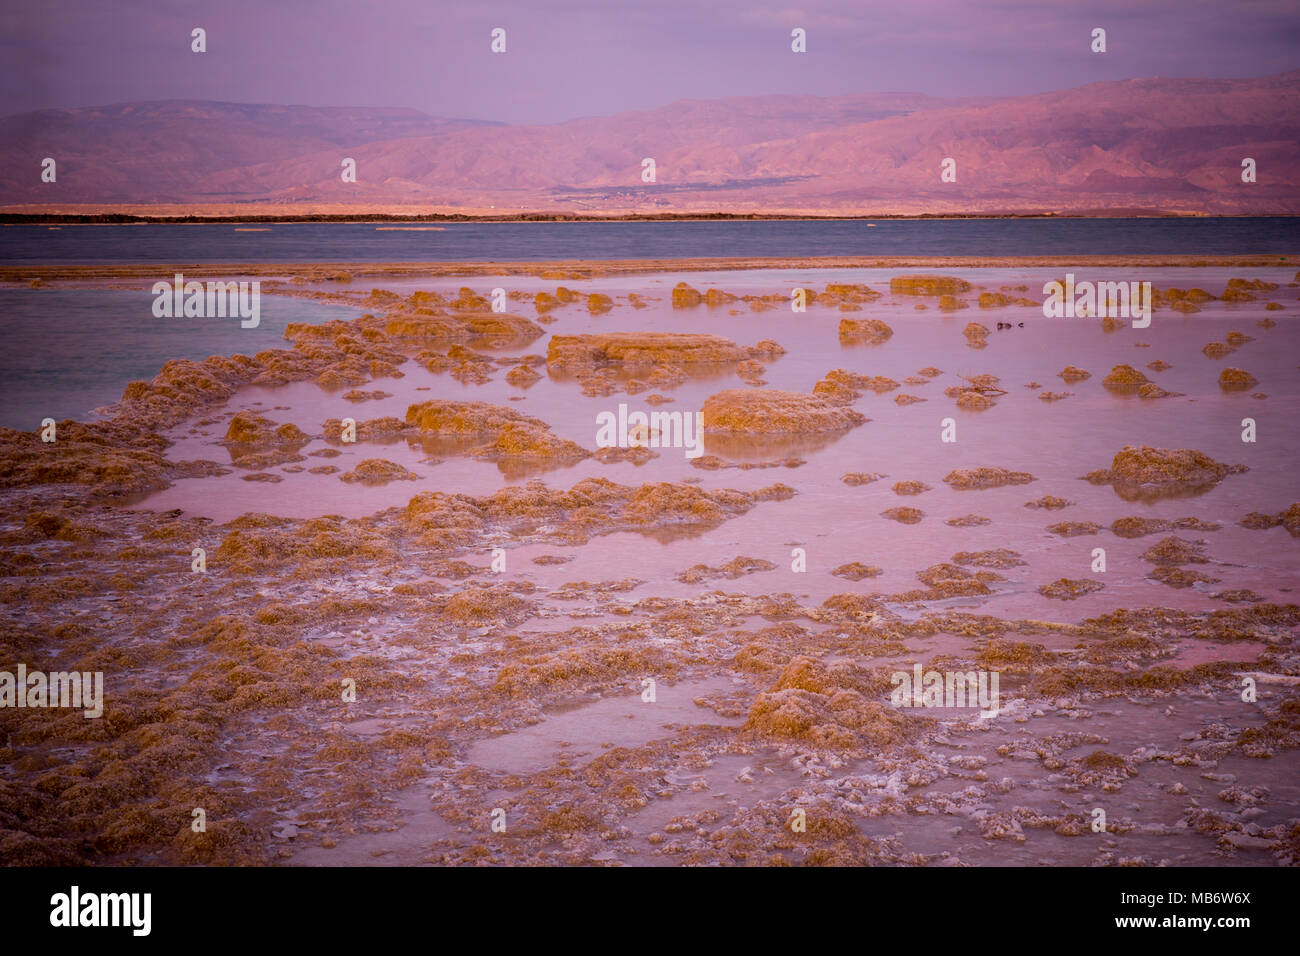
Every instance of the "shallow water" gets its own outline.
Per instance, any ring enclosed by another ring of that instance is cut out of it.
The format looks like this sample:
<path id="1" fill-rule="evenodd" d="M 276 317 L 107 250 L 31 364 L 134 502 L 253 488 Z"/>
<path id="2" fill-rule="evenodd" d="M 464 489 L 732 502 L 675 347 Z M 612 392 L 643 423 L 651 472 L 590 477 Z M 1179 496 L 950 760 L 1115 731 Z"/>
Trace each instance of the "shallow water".
<path id="1" fill-rule="evenodd" d="M 674 684 L 656 683 L 654 702 L 643 698 L 648 689 L 627 697 L 610 696 L 585 703 L 575 702 L 572 709 L 548 716 L 538 724 L 500 737 L 486 738 L 471 748 L 467 757 L 469 762 L 488 770 L 524 773 L 540 771 L 560 760 L 581 764 L 588 762 L 603 750 L 613 747 L 640 746 L 667 734 L 673 726 L 703 723 L 737 725 L 744 720 L 722 718 L 695 703 L 697 696 L 729 688 L 730 682 L 715 679 Z"/>
<path id="2" fill-rule="evenodd" d="M 0 327 L 6 342 L 0 362 L 0 426 L 36 430 L 43 418 L 90 420 L 95 409 L 118 401 L 129 381 L 151 379 L 169 359 L 200 360 L 213 355 L 254 354 L 265 349 L 284 347 L 283 331 L 290 322 L 314 323 L 356 317 L 361 312 L 346 307 L 278 296 L 262 296 L 259 325 L 244 330 L 236 318 L 159 319 L 151 313 L 155 297 L 147 292 L 120 290 L 0 288 Z"/>
<path id="3" fill-rule="evenodd" d="M 346 472 L 363 458 L 383 457 L 416 472 L 420 479 L 371 489 L 345 484 L 335 475 L 285 474 L 278 484 L 249 484 L 237 468 L 225 477 L 183 480 L 142 502 L 142 508 L 184 510 L 223 522 L 251 510 L 296 517 L 331 514 L 357 517 L 404 504 L 421 489 L 485 496 L 503 485 L 536 478 L 560 488 L 592 475 L 623 483 L 695 480 L 707 488 L 755 489 L 783 481 L 799 493 L 779 507 L 761 506 L 713 531 L 662 541 L 631 533 L 605 536 L 577 550 L 570 564 L 542 569 L 510 556 L 511 570 L 542 585 L 633 576 L 654 582 L 632 593 L 686 596 L 698 588 L 673 581 L 674 574 L 697 563 L 720 565 L 741 554 L 773 561 L 777 569 L 712 585 L 745 593 L 789 592 L 819 600 L 850 588 L 895 592 L 917 587 L 913 570 L 949 559 L 952 553 L 1007 546 L 1022 553 L 1029 567 L 1011 569 L 986 605 L 990 613 L 1013 616 L 1042 612 L 1039 583 L 1090 576 L 1093 547 L 1107 549 L 1106 589 L 1054 607 L 1071 620 L 1149 601 L 1178 607 L 1212 607 L 1209 591 L 1248 587 L 1275 601 L 1294 583 L 1285 570 L 1295 545 L 1284 530 L 1247 531 L 1235 523 L 1250 510 L 1281 511 L 1297 496 L 1288 421 L 1300 402 L 1294 355 L 1300 354 L 1300 325 L 1288 311 L 1265 313 L 1263 301 L 1233 305 L 1210 301 L 1194 316 L 1158 310 L 1149 328 L 1103 332 L 1097 320 L 1045 319 L 1037 308 L 916 310 L 910 296 L 889 297 L 849 314 L 815 305 L 802 317 L 783 309 L 730 316 L 727 308 L 672 310 L 668 295 L 680 276 L 631 276 L 571 284 L 581 291 L 645 295 L 650 306 L 593 317 L 578 305 L 561 308 L 546 333 L 658 330 L 709 332 L 749 345 L 770 337 L 788 348 L 763 374 L 770 387 L 806 391 L 834 367 L 901 380 L 930 364 L 945 371 L 930 382 L 877 395 L 868 391 L 853 405 L 871 421 L 800 455 L 808 462 L 799 468 L 700 470 L 675 448 L 641 466 L 587 462 L 507 476 L 496 464 L 460 456 L 434 456 L 420 443 L 341 445 L 338 458 L 311 458 L 324 441 L 305 446 L 303 468 L 327 462 Z M 408 404 L 436 397 L 501 403 L 547 421 L 558 435 L 594 449 L 597 415 L 623 404 L 647 411 L 643 395 L 584 396 L 574 381 L 549 376 L 526 390 L 507 384 L 503 368 L 485 385 L 467 386 L 407 362 L 404 377 L 373 382 L 393 397 L 355 405 L 310 383 L 243 390 L 227 412 L 247 406 L 318 436 L 326 418 L 404 416 Z M 1218 460 L 1251 466 L 1198 497 L 1133 502 L 1079 479 L 1127 444 L 1198 448 Z M 1206 539 L 1213 564 L 1203 569 L 1223 583 L 1178 590 L 1150 581 L 1140 554 L 1159 538 L 1119 539 L 1106 529 L 1113 520 L 1126 515 L 1218 521 L 1222 530 L 1181 535 Z M 857 281 L 885 290 L 890 271 L 695 273 L 687 281 L 736 293 L 785 293 L 794 286 Z M 953 468 L 998 465 L 1034 474 L 1034 483 L 984 490 L 953 490 L 941 480 Z M 178 428 L 172 458 L 227 461 L 224 417 L 210 426 Z M 961 410 L 941 393 L 961 375 L 996 374 L 1007 392 L 992 409 Z M 1100 383 L 1113 364 L 1130 363 L 1179 397 L 1147 400 L 1106 390 Z M 662 409 L 692 411 L 720 389 L 744 387 L 736 377 L 712 372 L 667 392 L 675 401 Z M 841 316 L 881 318 L 895 330 L 882 346 L 841 345 L 836 331 Z M 1029 297 L 1054 275 L 1043 270 L 972 270 L 961 274 L 979 287 L 1030 286 Z M 1201 286 L 1217 293 L 1231 276 L 1227 270 L 1169 270 L 1150 275 L 1157 286 Z M 1245 368 L 1261 381 L 1256 389 L 1228 394 L 1217 386 L 1218 371 L 1228 365 Z M 1200 349 L 1235 329 L 1255 337 L 1225 359 L 1208 359 Z M 828 572 L 852 560 L 882 567 L 882 576 L 854 585 Z M 1103 524 L 1100 534 L 1060 538 L 1044 528 L 1063 520 Z M 960 331 L 973 320 L 992 328 L 985 349 L 970 349 Z M 926 516 L 911 527 L 880 516 L 894 506 L 917 506 Z M 1050 493 L 1076 503 L 1060 512 L 1028 509 L 1024 503 Z M 846 487 L 839 476 L 856 471 L 883 473 L 888 477 L 861 487 Z M 1056 373 L 1069 363 L 1093 372 L 1089 380 L 1066 386 Z M 933 490 L 905 498 L 890 489 L 899 480 L 923 480 Z M 993 519 L 983 527 L 953 528 L 944 520 L 972 512 Z M 398 290 L 459 288 L 456 281 L 385 283 Z M 1058 402 L 1041 402 L 1029 382 L 1074 394 Z M 1270 297 L 1287 302 L 1290 272 L 1260 271 L 1282 287 Z M 546 335 L 527 346 L 489 354 L 546 353 Z M 791 548 L 807 551 L 808 573 L 791 572 Z M 1241 442 L 1241 419 L 1258 421 L 1259 441 Z M 529 293 L 552 286 L 539 280 L 511 279 L 511 287 Z M 750 458 L 772 459 L 790 452 L 777 440 Z M 956 421 L 957 443 L 939 441 L 944 418 Z M 903 392 L 929 399 L 900 408 L 892 398 Z M 1162 373 L 1144 369 L 1155 358 L 1173 365 Z M 1267 314 L 1279 323 L 1267 331 L 1254 324 Z M 705 452 L 715 454 L 718 442 L 706 435 Z M 1000 319 L 1017 326 L 996 332 Z"/>

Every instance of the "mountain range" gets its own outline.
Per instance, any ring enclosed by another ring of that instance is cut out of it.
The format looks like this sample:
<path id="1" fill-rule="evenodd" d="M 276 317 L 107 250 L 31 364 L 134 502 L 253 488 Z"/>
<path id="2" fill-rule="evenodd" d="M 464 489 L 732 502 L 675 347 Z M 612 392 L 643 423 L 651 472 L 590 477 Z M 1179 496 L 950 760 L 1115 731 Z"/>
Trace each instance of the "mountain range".
<path id="1" fill-rule="evenodd" d="M 511 125 L 430 116 L 408 109 L 329 108 L 171 100 L 36 112 L 0 118 L 0 211 L 50 210 L 300 214 L 325 212 L 626 214 L 683 213 L 874 215 L 1055 213 L 1300 214 L 1300 70 L 1254 79 L 1134 79 L 1024 96 L 945 99 L 910 93 L 767 96 L 678 101 L 657 109 L 544 125 Z M 56 159 L 56 182 L 41 182 L 43 158 Z M 341 179 L 344 157 L 356 160 L 356 183 Z M 1242 182 L 1242 162 L 1255 160 L 1257 182 Z M 955 182 L 941 182 L 941 163 L 955 162 Z M 641 178 L 645 158 L 654 159 L 655 182 Z"/>

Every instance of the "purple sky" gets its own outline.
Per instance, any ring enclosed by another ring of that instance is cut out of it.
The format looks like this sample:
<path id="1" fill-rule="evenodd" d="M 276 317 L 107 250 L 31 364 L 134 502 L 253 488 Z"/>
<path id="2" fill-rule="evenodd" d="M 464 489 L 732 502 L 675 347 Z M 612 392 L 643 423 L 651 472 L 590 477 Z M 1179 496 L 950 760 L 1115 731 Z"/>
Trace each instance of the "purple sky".
<path id="1" fill-rule="evenodd" d="M 176 98 L 331 106 L 404 106 L 443 116 L 540 123 L 660 106 L 678 99 L 776 93 L 919 92 L 942 96 L 1033 93 L 1103 80 L 1147 76 L 1246 77 L 1282 72 L 1300 67 L 1300 0 L 1107 0 L 1075 3 L 1052 0 L 913 0 L 877 3 L 860 0 L 465 0 L 219 0 L 207 3 L 178 0 L 32 0 L 19 9 L 16 0 L 5 0 L 0 12 L 0 112 Z M 1108 54 L 1089 53 L 1089 33 L 1097 25 L 1108 29 Z M 489 53 L 489 32 L 498 25 L 508 30 L 508 53 Z M 799 25 L 808 31 L 808 54 L 790 53 L 790 30 Z M 189 35 L 195 25 L 208 30 L 208 53 L 191 54 Z"/>

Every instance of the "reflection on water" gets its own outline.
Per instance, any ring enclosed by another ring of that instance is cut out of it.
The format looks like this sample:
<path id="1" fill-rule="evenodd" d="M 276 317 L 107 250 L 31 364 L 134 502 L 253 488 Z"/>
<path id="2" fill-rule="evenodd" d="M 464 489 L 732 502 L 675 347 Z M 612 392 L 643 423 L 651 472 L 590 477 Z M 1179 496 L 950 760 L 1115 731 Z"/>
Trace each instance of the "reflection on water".
<path id="1" fill-rule="evenodd" d="M 799 458 L 806 457 L 822 450 L 844 437 L 849 429 L 806 435 L 767 434 L 763 436 L 706 432 L 704 438 L 705 453 L 744 462 L 771 462 L 789 458 Z"/>

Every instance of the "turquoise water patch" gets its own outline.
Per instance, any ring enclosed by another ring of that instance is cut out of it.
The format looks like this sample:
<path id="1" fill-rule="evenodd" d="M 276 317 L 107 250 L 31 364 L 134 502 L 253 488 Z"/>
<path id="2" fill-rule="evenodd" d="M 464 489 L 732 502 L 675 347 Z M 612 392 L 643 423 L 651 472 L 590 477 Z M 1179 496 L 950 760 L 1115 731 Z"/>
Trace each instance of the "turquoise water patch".
<path id="1" fill-rule="evenodd" d="M 130 380 L 152 379 L 169 359 L 201 360 L 213 355 L 254 354 L 265 349 L 288 347 L 282 333 L 290 322 L 318 323 L 355 317 L 361 313 L 353 308 L 271 295 L 261 296 L 260 322 L 256 328 L 242 329 L 238 318 L 156 318 L 153 313 L 154 296 L 147 291 L 9 289 L 0 291 L 0 328 L 5 338 L 0 370 L 0 425 L 25 430 L 36 430 L 43 418 L 89 420 L 96 408 L 118 401 Z"/>

